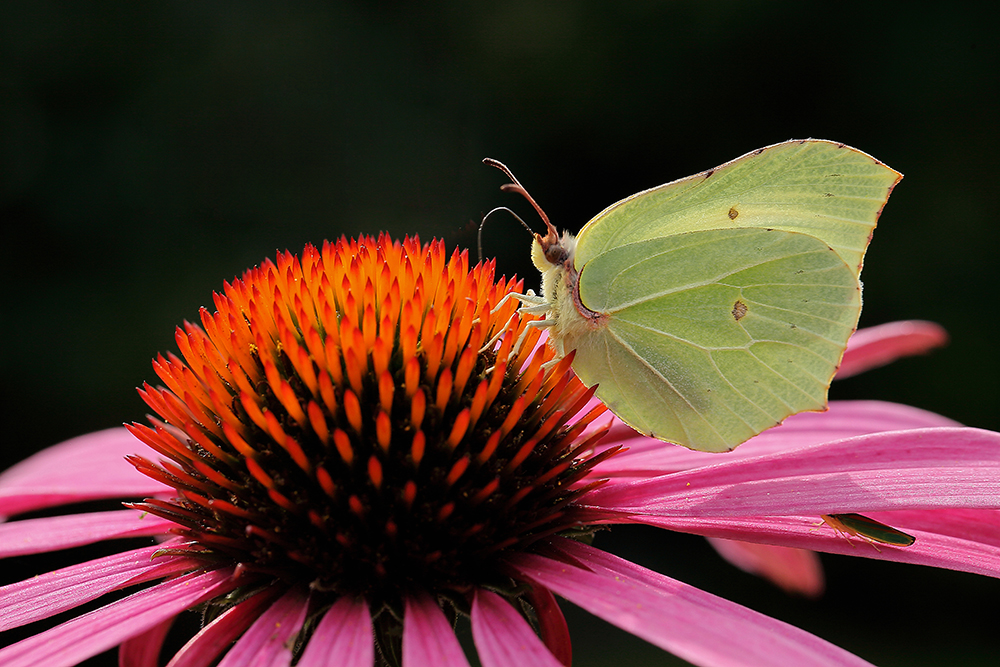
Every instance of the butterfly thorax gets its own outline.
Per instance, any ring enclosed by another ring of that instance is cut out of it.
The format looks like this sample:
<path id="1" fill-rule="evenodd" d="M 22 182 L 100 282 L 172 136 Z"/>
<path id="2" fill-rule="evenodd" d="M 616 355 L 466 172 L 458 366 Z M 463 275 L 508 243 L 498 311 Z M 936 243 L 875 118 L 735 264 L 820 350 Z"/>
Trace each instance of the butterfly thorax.
<path id="1" fill-rule="evenodd" d="M 574 342 L 577 338 L 602 326 L 606 318 L 603 314 L 592 311 L 581 303 L 578 286 L 578 273 L 573 262 L 577 238 L 565 231 L 559 238 L 551 231 L 545 236 L 537 235 L 532 247 L 532 261 L 542 275 L 541 294 L 549 306 L 547 318 L 551 327 L 549 340 L 561 356 L 575 348 Z"/>

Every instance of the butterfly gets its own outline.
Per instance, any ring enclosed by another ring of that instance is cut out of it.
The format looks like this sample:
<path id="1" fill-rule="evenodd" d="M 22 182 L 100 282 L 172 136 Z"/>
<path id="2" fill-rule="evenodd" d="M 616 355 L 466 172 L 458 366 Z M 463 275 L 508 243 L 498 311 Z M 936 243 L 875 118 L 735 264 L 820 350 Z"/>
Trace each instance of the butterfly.
<path id="1" fill-rule="evenodd" d="M 646 435 L 701 451 L 727 451 L 797 412 L 825 410 L 828 388 L 862 310 L 860 272 L 870 238 L 888 196 L 903 175 L 861 151 L 836 142 L 810 139 L 789 141 L 758 149 L 718 167 L 638 193 L 606 208 L 574 235 L 558 232 L 508 169 L 493 160 L 515 183 L 504 188 L 524 194 L 543 218 L 548 233 L 535 235 L 530 255 L 542 275 L 541 294 L 518 295 L 524 313 L 544 316 L 534 324 L 547 329 L 550 343 L 561 357 L 575 350 L 572 366 L 577 375 L 622 421 Z"/>

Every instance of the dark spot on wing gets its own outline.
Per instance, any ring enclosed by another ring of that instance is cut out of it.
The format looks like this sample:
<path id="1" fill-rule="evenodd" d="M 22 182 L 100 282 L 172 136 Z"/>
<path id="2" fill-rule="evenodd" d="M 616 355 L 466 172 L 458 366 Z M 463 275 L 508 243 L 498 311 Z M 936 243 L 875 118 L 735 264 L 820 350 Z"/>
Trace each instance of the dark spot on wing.
<path id="1" fill-rule="evenodd" d="M 734 304 L 732 311 L 732 315 L 737 322 L 743 318 L 748 312 L 748 308 L 746 304 L 741 300 L 737 300 Z"/>
<path id="2" fill-rule="evenodd" d="M 728 216 L 731 220 L 735 220 L 738 216 L 739 214 L 738 210 L 734 207 L 731 207 L 728 212 Z"/>

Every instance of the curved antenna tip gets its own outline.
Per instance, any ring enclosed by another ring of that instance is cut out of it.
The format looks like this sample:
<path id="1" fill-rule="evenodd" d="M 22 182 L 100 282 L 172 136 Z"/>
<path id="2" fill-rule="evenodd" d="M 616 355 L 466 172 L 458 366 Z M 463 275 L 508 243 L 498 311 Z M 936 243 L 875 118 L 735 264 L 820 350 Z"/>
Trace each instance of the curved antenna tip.
<path id="1" fill-rule="evenodd" d="M 539 215 L 548 230 L 555 234 L 555 231 L 546 214 L 513 174 L 509 168 L 501 162 L 492 158 L 483 158 L 483 163 L 498 169 L 504 173 L 513 183 L 501 186 L 501 190 L 505 192 L 516 192 L 520 194 L 529 202 Z"/>
<path id="2" fill-rule="evenodd" d="M 483 258 L 482 241 L 482 235 L 486 220 L 494 214 L 500 211 L 505 211 L 511 215 L 527 230 L 530 235 L 535 236 L 534 232 L 526 222 L 512 210 L 504 206 L 500 206 L 493 209 L 483 216 L 478 230 L 477 241 L 478 258 L 481 262 Z"/>

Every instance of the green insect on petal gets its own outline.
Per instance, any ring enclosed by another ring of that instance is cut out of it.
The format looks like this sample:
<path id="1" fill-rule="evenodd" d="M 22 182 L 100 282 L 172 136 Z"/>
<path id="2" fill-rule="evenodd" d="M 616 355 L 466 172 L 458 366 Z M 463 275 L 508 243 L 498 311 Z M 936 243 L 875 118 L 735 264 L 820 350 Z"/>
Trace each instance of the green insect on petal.
<path id="1" fill-rule="evenodd" d="M 916 538 L 910 535 L 860 514 L 849 513 L 845 514 L 822 515 L 823 521 L 837 532 L 847 535 L 860 537 L 869 541 L 888 545 L 905 547 L 913 544 Z"/>

